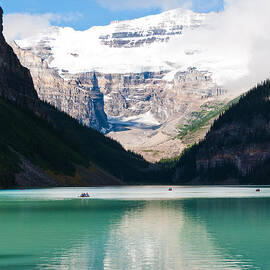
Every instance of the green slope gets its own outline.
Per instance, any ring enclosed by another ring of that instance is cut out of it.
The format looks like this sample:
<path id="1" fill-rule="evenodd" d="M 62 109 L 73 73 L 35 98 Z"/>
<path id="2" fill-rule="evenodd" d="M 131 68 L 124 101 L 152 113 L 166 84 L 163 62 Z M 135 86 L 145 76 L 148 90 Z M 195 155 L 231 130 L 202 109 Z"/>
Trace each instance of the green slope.
<path id="1" fill-rule="evenodd" d="M 238 97 L 227 103 L 219 103 L 211 105 L 209 105 L 205 104 L 201 106 L 201 111 L 195 112 L 192 113 L 191 118 L 186 125 L 183 125 L 178 127 L 179 133 L 177 137 L 177 138 L 182 140 L 183 141 L 187 141 L 193 134 L 202 129 L 206 127 L 210 127 L 211 122 L 221 114 L 230 108 L 231 106 L 239 101 L 240 97 Z"/>
<path id="2" fill-rule="evenodd" d="M 270 81 L 268 80 L 254 88 L 242 96 L 237 103 L 233 104 L 215 120 L 210 130 L 207 134 L 204 140 L 186 150 L 179 158 L 163 165 L 172 168 L 174 176 L 174 181 L 178 183 L 188 183 L 195 180 L 197 183 L 216 184 L 229 180 L 233 183 L 248 184 L 270 184 L 269 176 L 270 168 Z"/>

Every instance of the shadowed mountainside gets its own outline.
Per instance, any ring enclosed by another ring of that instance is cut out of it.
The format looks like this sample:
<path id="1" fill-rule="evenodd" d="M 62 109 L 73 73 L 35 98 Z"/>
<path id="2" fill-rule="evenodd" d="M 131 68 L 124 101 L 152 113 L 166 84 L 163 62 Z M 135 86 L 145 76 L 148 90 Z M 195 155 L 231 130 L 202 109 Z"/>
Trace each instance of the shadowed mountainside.
<path id="1" fill-rule="evenodd" d="M 173 178 L 175 183 L 214 184 L 269 184 L 270 159 L 270 82 L 268 79 L 241 97 L 238 103 L 234 104 L 215 121 L 203 141 L 185 150 L 179 159 L 163 164 L 172 168 L 174 174 Z"/>

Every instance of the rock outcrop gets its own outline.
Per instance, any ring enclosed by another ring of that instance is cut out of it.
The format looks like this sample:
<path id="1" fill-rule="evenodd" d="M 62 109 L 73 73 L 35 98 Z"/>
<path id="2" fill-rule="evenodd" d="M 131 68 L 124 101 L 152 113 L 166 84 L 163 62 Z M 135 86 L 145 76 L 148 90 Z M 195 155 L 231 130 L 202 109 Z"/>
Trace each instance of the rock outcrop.
<path id="1" fill-rule="evenodd" d="M 156 122 L 162 124 L 176 114 L 180 112 L 184 114 L 188 107 L 194 103 L 198 102 L 202 103 L 206 100 L 212 98 L 216 98 L 225 94 L 227 92 L 214 83 L 209 73 L 204 71 L 200 71 L 195 68 L 190 68 L 185 71 L 176 73 L 170 82 L 165 79 L 167 72 L 148 72 L 140 73 L 118 74 L 98 74 L 99 83 L 102 91 L 105 96 L 105 109 L 109 117 L 125 118 L 137 116 L 150 112 Z M 79 79 L 83 78 L 85 74 L 77 74 Z"/>
<path id="2" fill-rule="evenodd" d="M 21 49 L 14 43 L 12 43 L 12 47 L 23 65 L 28 68 L 29 68 L 32 76 L 35 88 L 40 99 L 52 105 L 61 111 L 65 112 L 77 120 L 84 125 L 94 128 L 104 133 L 105 133 L 109 130 L 109 126 L 106 115 L 104 111 L 104 104 L 103 95 L 100 91 L 97 80 L 91 79 L 87 85 L 76 78 L 68 81 L 63 79 L 54 69 L 49 68 L 47 62 L 38 57 L 30 50 Z"/>

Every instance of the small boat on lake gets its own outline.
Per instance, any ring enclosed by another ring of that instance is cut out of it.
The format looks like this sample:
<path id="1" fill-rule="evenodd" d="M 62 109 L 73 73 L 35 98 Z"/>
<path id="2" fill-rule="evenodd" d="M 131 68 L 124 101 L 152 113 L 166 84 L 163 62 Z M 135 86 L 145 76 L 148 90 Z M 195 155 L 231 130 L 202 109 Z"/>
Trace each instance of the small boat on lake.
<path id="1" fill-rule="evenodd" d="M 173 189 L 171 187 L 167 190 L 169 191 L 172 191 Z"/>
<path id="2" fill-rule="evenodd" d="M 256 192 L 261 192 L 261 189 L 256 189 Z"/>
<path id="3" fill-rule="evenodd" d="M 82 198 L 89 198 L 90 196 L 88 192 L 86 193 L 81 193 L 79 197 Z"/>

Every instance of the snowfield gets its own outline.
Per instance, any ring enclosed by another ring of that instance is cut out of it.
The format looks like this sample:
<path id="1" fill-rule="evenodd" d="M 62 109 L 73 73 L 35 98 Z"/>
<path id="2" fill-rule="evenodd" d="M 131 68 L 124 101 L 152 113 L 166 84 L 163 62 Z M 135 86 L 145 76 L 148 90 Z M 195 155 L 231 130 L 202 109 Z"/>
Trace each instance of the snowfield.
<path id="1" fill-rule="evenodd" d="M 195 13 L 191 11 L 180 9 L 175 9 L 155 15 L 128 21 L 114 22 L 109 25 L 93 27 L 85 31 L 76 31 L 71 28 L 52 27 L 36 36 L 21 40 L 15 40 L 22 49 L 33 48 L 39 51 L 41 46 L 49 51 L 50 55 L 46 57 L 50 67 L 58 69 L 63 78 L 65 73 L 76 73 L 94 71 L 105 73 L 138 73 L 148 71 L 171 71 L 163 78 L 169 81 L 173 80 L 175 72 L 192 67 L 209 71 L 217 84 L 223 85 L 229 80 L 236 80 L 247 75 L 248 71 L 249 52 L 236 44 L 231 44 L 230 40 L 226 40 L 226 36 L 218 26 L 218 21 L 216 13 L 204 14 Z M 104 39 L 107 43 L 118 41 L 131 43 L 130 47 L 121 46 L 117 47 L 104 44 Z M 139 41 L 143 41 L 140 46 L 131 46 Z M 153 42 L 144 41 L 153 38 Z"/>

